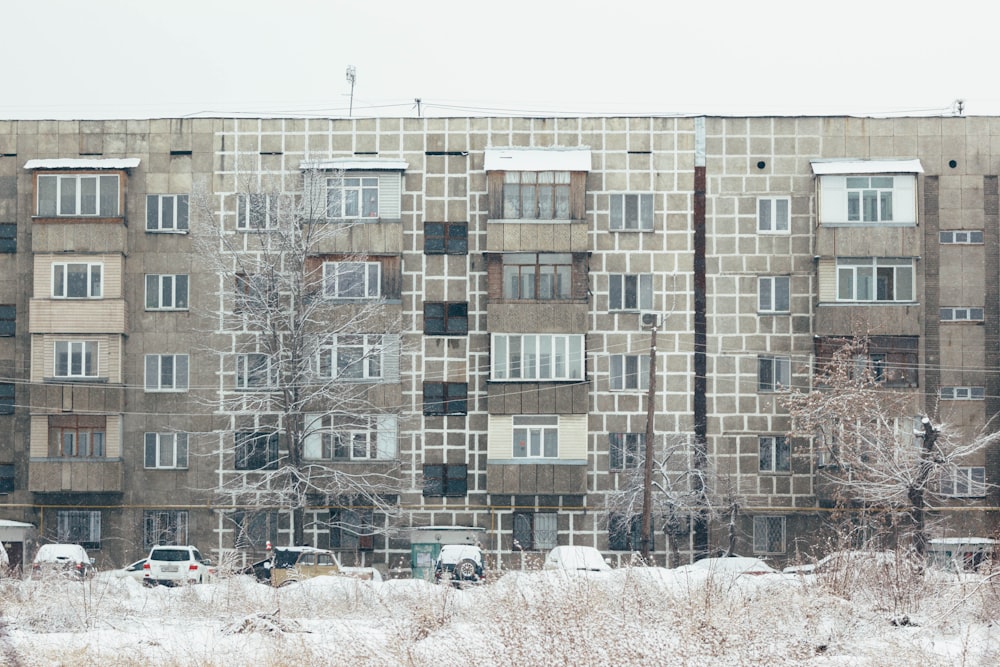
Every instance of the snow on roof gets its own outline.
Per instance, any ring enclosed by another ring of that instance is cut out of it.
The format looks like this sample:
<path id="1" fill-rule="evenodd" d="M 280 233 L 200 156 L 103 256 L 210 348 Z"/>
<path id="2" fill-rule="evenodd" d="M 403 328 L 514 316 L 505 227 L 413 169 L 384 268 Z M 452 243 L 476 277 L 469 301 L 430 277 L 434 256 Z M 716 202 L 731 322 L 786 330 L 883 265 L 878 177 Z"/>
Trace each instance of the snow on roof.
<path id="1" fill-rule="evenodd" d="M 380 170 L 405 171 L 409 164 L 403 160 L 379 158 L 355 158 L 339 158 L 316 160 L 305 160 L 300 163 L 300 169 L 333 170 Z"/>
<path id="2" fill-rule="evenodd" d="M 511 148 L 486 148 L 484 168 L 487 171 L 589 171 L 592 165 L 590 148 L 575 148 L 555 147 L 543 149 Z"/>
<path id="3" fill-rule="evenodd" d="M 828 160 L 811 160 L 814 175 L 864 174 L 875 173 L 923 173 L 923 169 L 919 159 L 887 159 L 883 160 L 875 159 L 870 160 L 836 159 Z"/>
<path id="4" fill-rule="evenodd" d="M 989 538 L 979 537 L 952 537 L 948 538 L 935 538 L 930 540 L 930 544 L 955 545 L 974 545 L 972 544 L 988 545 L 997 544 L 997 541 Z"/>
<path id="5" fill-rule="evenodd" d="M 0 528 L 8 527 L 19 528 L 34 528 L 33 524 L 9 520 L 0 519 Z"/>
<path id="6" fill-rule="evenodd" d="M 140 158 L 121 158 L 95 159 L 68 158 L 64 159 L 34 159 L 27 162 L 24 168 L 29 170 L 40 169 L 132 169 L 138 167 L 140 163 Z"/>

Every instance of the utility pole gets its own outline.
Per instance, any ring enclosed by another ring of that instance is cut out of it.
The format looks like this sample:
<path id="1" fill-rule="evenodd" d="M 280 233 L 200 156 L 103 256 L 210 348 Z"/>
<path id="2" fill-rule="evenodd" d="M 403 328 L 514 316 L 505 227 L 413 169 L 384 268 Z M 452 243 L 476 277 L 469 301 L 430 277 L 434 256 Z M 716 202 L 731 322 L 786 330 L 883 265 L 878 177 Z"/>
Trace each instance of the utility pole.
<path id="1" fill-rule="evenodd" d="M 353 96 L 356 77 L 356 67 L 352 65 L 348 65 L 346 72 L 346 80 L 350 83 L 351 89 L 350 96 L 349 117 L 352 116 L 353 110 Z"/>
<path id="2" fill-rule="evenodd" d="M 649 361 L 649 373 L 647 393 L 647 416 L 644 449 L 644 462 L 641 555 L 646 564 L 651 564 L 652 526 L 652 478 L 654 451 L 654 427 L 656 384 L 656 343 L 657 331 L 660 324 L 660 314 L 652 314 L 653 319 L 651 331 Z M 642 315 L 643 320 L 648 316 Z"/>

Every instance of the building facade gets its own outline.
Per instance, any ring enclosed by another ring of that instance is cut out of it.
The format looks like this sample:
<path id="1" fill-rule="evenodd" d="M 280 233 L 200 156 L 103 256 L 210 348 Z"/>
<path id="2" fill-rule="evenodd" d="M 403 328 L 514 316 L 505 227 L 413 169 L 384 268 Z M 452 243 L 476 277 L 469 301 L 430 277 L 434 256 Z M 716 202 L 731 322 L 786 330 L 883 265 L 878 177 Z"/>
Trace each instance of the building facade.
<path id="1" fill-rule="evenodd" d="M 869 336 L 869 362 L 885 374 L 886 389 L 911 394 L 914 408 L 973 437 L 1000 409 L 999 118 L 707 117 L 498 118 L 174 119 L 103 121 L 0 121 L 0 519 L 34 524 L 41 540 L 82 542 L 106 566 L 130 562 L 161 542 L 193 543 L 218 556 L 250 559 L 295 535 L 294 516 L 277 505 L 221 499 L 219 488 L 251 479 L 285 457 L 284 426 L 245 398 L 268 387 L 268 360 L 240 320 L 239 293 L 251 278 L 223 279 L 198 239 L 197 228 L 218 230 L 224 260 L 252 253 L 287 203 L 311 205 L 310 224 L 343 225 L 347 232 L 310 255 L 336 313 L 372 303 L 397 327 L 344 332 L 316 360 L 320 371 L 363 386 L 372 414 L 337 435 L 307 441 L 307 457 L 338 469 L 393 476 L 392 514 L 342 497 L 314 496 L 299 525 L 305 543 L 340 550 L 348 563 L 415 566 L 417 537 L 471 529 L 490 552 L 514 565 L 559 544 L 590 544 L 622 562 L 639 548 L 637 517 L 609 513 L 609 499 L 624 489 L 645 445 L 649 395 L 656 441 L 686 443 L 713 490 L 738 499 L 736 550 L 782 561 L 813 548 L 832 511 L 822 480 L 825 452 L 789 437 L 790 421 L 779 397 L 790 387 L 808 387 L 815 361 L 844 336 Z M 1000 453 L 987 449 L 941 483 L 949 499 L 935 512 L 941 537 L 994 533 Z M 676 546 L 658 529 L 651 549 L 660 562 L 673 545 L 684 555 L 727 544 L 728 528 L 710 522 L 706 546 L 694 532 Z"/>

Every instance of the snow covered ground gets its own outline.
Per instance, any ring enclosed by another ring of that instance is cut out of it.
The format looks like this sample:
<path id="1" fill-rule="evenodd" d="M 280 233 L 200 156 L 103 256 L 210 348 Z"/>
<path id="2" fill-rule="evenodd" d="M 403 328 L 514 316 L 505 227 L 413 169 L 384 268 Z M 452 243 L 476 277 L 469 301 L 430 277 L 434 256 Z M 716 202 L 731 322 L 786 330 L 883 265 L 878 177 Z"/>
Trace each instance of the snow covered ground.
<path id="1" fill-rule="evenodd" d="M 204 585 L 175 588 L 145 588 L 135 580 L 102 573 L 89 581 L 0 579 L 0 665 L 118 666 L 123 665 L 219 666 L 336 665 L 455 665 L 818 665 L 1000 665 L 1000 584 L 983 577 L 962 580 L 943 574 L 840 583 L 783 575 L 745 576 L 653 568 L 629 568 L 578 576 L 556 571 L 510 572 L 482 586 L 460 590 L 416 580 L 360 581 L 344 577 L 321 577 L 276 590 L 240 575 Z"/>

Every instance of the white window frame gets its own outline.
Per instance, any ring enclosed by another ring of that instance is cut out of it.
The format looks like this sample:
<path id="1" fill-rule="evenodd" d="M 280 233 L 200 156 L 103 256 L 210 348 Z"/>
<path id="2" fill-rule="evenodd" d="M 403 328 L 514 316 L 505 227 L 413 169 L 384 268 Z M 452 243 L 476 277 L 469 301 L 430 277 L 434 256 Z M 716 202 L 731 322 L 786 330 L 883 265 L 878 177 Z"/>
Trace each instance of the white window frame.
<path id="1" fill-rule="evenodd" d="M 648 354 L 616 354 L 609 357 L 609 391 L 621 391 L 625 392 L 638 391 L 647 391 L 649 384 L 649 366 L 650 358 Z"/>
<path id="2" fill-rule="evenodd" d="M 640 311 L 653 309 L 653 274 L 610 274 L 609 279 L 609 311 Z"/>
<path id="3" fill-rule="evenodd" d="M 145 372 L 144 388 L 146 392 L 184 392 L 188 390 L 189 382 L 189 354 L 146 354 L 144 366 Z M 170 358 L 169 378 L 164 379 L 164 362 Z"/>
<path id="4" fill-rule="evenodd" d="M 944 386 L 939 388 L 939 396 L 941 400 L 985 400 L 985 387 L 981 386 Z"/>
<path id="5" fill-rule="evenodd" d="M 940 320 L 943 322 L 980 322 L 984 320 L 984 308 L 980 307 L 944 307 L 940 309 Z"/>
<path id="6" fill-rule="evenodd" d="M 350 423 L 335 426 L 335 415 L 308 414 L 305 419 L 305 439 L 303 447 L 303 459 L 311 461 L 360 461 L 393 460 L 398 457 L 398 416 L 390 414 L 376 415 L 353 415 L 348 418 Z M 347 455 L 337 456 L 338 450 L 343 451 Z"/>
<path id="7" fill-rule="evenodd" d="M 52 299 L 98 299 L 103 298 L 103 263 L 97 262 L 54 262 L 52 266 Z M 86 279 L 86 294 L 80 295 L 69 295 L 70 275 L 70 267 L 85 267 Z M 61 293 L 59 288 L 61 282 Z"/>
<path id="8" fill-rule="evenodd" d="M 57 539 L 63 543 L 77 543 L 85 545 L 85 548 L 100 548 L 101 536 L 101 510 L 71 509 L 73 510 L 57 510 L 56 515 L 57 531 Z M 80 535 L 74 534 L 73 526 L 86 526 L 87 530 L 86 539 L 80 539 Z"/>
<path id="9" fill-rule="evenodd" d="M 383 379 L 385 371 L 384 364 L 385 342 L 382 334 L 342 334 L 333 336 L 331 345 L 322 347 L 318 352 L 318 375 L 326 379 L 335 379 L 351 382 L 377 381 Z M 352 370 L 345 374 L 343 370 Z"/>
<path id="10" fill-rule="evenodd" d="M 379 217 L 380 178 L 376 175 L 346 175 L 326 178 L 326 218 L 334 220 L 350 220 L 377 221 Z"/>
<path id="11" fill-rule="evenodd" d="M 259 231 L 277 228 L 280 212 L 279 195 L 268 193 L 243 193 L 237 195 L 237 230 L 244 231 Z"/>
<path id="12" fill-rule="evenodd" d="M 975 245 L 980 245 L 984 243 L 984 230 L 948 230 L 939 232 L 939 243 L 944 244 Z"/>
<path id="13" fill-rule="evenodd" d="M 585 336 L 581 334 L 492 334 L 491 380 L 505 382 L 576 381 L 583 379 L 585 354 Z"/>
<path id="14" fill-rule="evenodd" d="M 512 459 L 557 459 L 559 455 L 559 415 L 536 415 L 512 415 Z"/>
<path id="15" fill-rule="evenodd" d="M 260 352 L 236 354 L 235 381 L 236 389 L 242 391 L 266 390 L 275 388 L 277 384 L 277 368 L 273 363 L 270 355 Z M 251 364 L 251 360 L 264 362 Z M 262 376 L 263 374 L 263 382 L 256 381 Z"/>
<path id="16" fill-rule="evenodd" d="M 775 313 L 789 313 L 791 296 L 790 289 L 790 276 L 759 276 L 758 281 L 758 312 L 770 314 Z M 779 288 L 780 284 L 784 284 L 784 303 L 779 303 L 782 294 Z"/>
<path id="17" fill-rule="evenodd" d="M 378 262 L 332 261 L 323 263 L 323 278 L 324 294 L 327 299 L 362 301 L 378 300 L 381 295 L 382 265 Z M 360 277 L 360 286 L 362 294 L 358 296 L 345 295 L 345 292 L 354 291 L 356 286 L 340 284 L 347 278 L 356 279 Z M 348 275 L 360 271 L 360 276 Z"/>
<path id="18" fill-rule="evenodd" d="M 851 175 L 845 176 L 845 189 L 847 200 L 847 222 L 869 225 L 895 222 L 893 215 L 893 194 L 897 189 L 894 175 L 872 174 L 870 175 Z M 874 208 L 869 207 L 870 197 L 874 197 Z"/>
<path id="19" fill-rule="evenodd" d="M 916 275 L 913 258 L 890 258 L 886 257 L 856 258 L 838 257 L 836 261 L 836 301 L 847 303 L 911 303 L 915 301 Z M 891 277 L 892 291 L 892 298 L 879 298 L 879 281 L 887 277 Z M 900 294 L 900 287 L 909 284 L 909 294 Z M 904 272 L 908 272 L 908 279 L 902 280 Z"/>
<path id="20" fill-rule="evenodd" d="M 146 233 L 187 233 L 189 229 L 189 194 L 148 194 L 146 198 Z"/>
<path id="21" fill-rule="evenodd" d="M 610 230 L 615 231 L 652 231 L 654 224 L 654 195 L 650 193 L 612 193 L 610 197 L 609 205 L 610 221 Z"/>
<path id="22" fill-rule="evenodd" d="M 757 381 L 758 393 L 770 393 L 788 391 L 791 385 L 791 364 L 790 357 L 779 355 L 758 355 Z M 766 380 L 765 370 L 771 379 Z"/>
<path id="23" fill-rule="evenodd" d="M 95 378 L 99 376 L 99 348 L 98 341 L 54 341 L 54 355 L 53 376 L 59 378 Z M 62 355 L 66 356 L 66 374 L 59 374 L 61 350 L 63 350 Z M 82 370 L 78 373 L 72 373 L 74 365 L 78 365 Z M 78 357 L 75 363 L 74 357 Z"/>
<path id="24" fill-rule="evenodd" d="M 753 550 L 755 554 L 782 554 L 786 552 L 787 546 L 786 518 L 782 516 L 766 515 L 753 516 Z M 780 531 L 780 544 L 778 549 L 771 548 L 771 533 L 775 530 Z"/>
<path id="25" fill-rule="evenodd" d="M 38 174 L 38 197 L 36 203 L 39 217 L 73 217 L 114 218 L 121 217 L 120 204 L 121 178 L 118 173 L 73 173 L 71 174 Z M 113 208 L 102 210 L 102 204 L 112 202 L 110 197 L 102 197 L 102 189 L 110 184 L 112 178 L 114 181 Z M 43 194 L 50 189 L 45 184 L 51 182 L 55 182 L 54 201 L 51 206 L 43 206 Z M 70 203 L 64 200 L 64 190 L 70 181 L 74 182 L 71 208 L 63 209 L 64 204 Z M 83 183 L 93 181 L 93 193 L 85 198 Z M 84 207 L 91 209 L 89 200 L 93 198 L 93 209 L 84 211 Z"/>
<path id="26" fill-rule="evenodd" d="M 760 473 L 791 473 L 791 444 L 787 436 L 773 435 L 764 435 L 758 437 L 758 468 Z M 765 458 L 763 454 L 766 450 L 770 466 L 763 465 Z M 783 467 L 779 467 L 778 462 L 782 460 L 787 464 Z M 778 455 L 783 452 L 783 457 Z"/>
<path id="27" fill-rule="evenodd" d="M 941 495 L 951 497 L 983 497 L 987 495 L 986 471 L 984 466 L 962 466 L 942 472 L 940 489 Z"/>
<path id="28" fill-rule="evenodd" d="M 756 207 L 757 232 L 763 234 L 781 234 L 785 235 L 790 233 L 791 197 L 758 197 Z"/>
<path id="29" fill-rule="evenodd" d="M 189 274 L 145 274 L 145 310 L 150 311 L 186 311 L 189 307 Z"/>
<path id="30" fill-rule="evenodd" d="M 189 448 L 188 434 L 184 432 L 145 432 L 144 437 L 144 469 L 187 469 Z"/>

